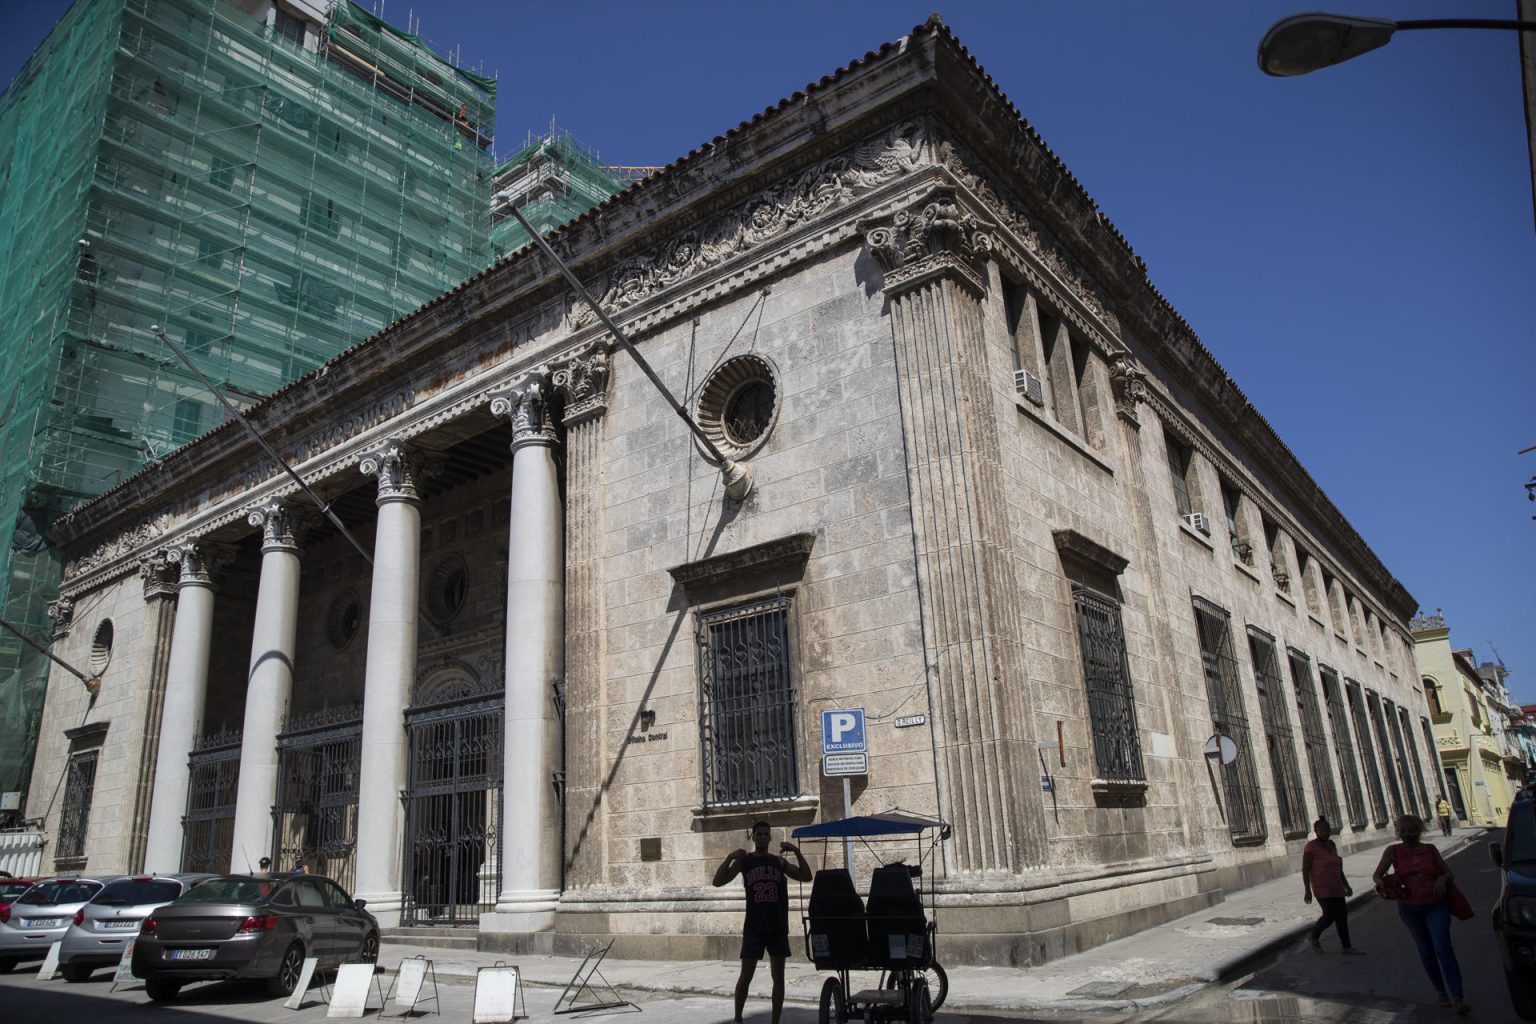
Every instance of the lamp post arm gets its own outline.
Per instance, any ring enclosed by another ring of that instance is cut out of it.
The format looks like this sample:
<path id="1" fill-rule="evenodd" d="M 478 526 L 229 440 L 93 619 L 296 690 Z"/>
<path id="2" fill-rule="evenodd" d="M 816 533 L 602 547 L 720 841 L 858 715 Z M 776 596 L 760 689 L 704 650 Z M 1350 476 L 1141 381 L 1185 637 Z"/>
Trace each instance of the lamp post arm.
<path id="1" fill-rule="evenodd" d="M 1472 28 L 1529 31 L 1536 31 L 1536 21 L 1488 19 L 1421 19 L 1394 22 L 1398 30 L 1423 29 Z"/>

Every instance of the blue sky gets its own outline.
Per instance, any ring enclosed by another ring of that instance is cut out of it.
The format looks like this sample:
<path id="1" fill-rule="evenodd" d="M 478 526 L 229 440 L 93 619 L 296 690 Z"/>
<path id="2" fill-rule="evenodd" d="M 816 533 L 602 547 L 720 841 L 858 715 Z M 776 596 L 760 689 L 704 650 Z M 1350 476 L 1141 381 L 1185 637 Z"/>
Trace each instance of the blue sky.
<path id="1" fill-rule="evenodd" d="M 1455 642 L 1491 659 L 1490 641 L 1511 668 L 1516 698 L 1536 702 L 1536 522 L 1521 485 L 1536 472 L 1536 419 L 1530 412 L 1536 392 L 1536 227 L 1514 32 L 1405 32 L 1384 49 L 1303 79 L 1271 79 L 1256 70 L 1256 43 L 1273 20 L 1316 5 L 1263 2 L 836 2 L 508 3 L 417 0 L 422 33 L 445 51 L 460 48 L 462 64 L 500 75 L 498 135 L 504 155 L 555 119 L 615 164 L 662 165 L 923 20 L 935 8 L 1146 260 L 1153 281 L 1190 323 L 1339 507 L 1426 610 L 1443 608 Z M 8 79 L 65 8 L 65 0 L 6 0 L 7 31 L 0 41 L 0 82 Z M 1450 0 L 1352 5 L 1340 0 L 1334 9 L 1385 17 L 1511 17 L 1509 0 Z M 385 17 L 403 25 L 411 2 L 386 0 Z"/>

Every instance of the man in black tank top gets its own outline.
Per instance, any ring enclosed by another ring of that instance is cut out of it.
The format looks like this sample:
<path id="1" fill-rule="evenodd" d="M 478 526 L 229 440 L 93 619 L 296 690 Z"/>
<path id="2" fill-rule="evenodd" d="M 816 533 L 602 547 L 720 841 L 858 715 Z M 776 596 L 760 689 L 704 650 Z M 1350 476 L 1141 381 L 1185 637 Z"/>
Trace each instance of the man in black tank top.
<path id="1" fill-rule="evenodd" d="M 765 951 L 769 954 L 772 980 L 772 1023 L 779 1024 L 784 994 L 784 962 L 789 953 L 787 877 L 808 883 L 813 874 L 798 847 L 786 841 L 780 844 L 780 853 L 793 853 L 797 863 L 791 866 L 783 856 L 768 853 L 772 832 L 767 822 L 759 821 L 752 828 L 754 852 L 738 849 L 729 854 L 714 873 L 713 884 L 717 887 L 724 886 L 738 875 L 742 877 L 747 899 L 741 951 L 741 969 L 735 989 L 735 1021 L 741 1022 L 749 987 L 759 961 Z"/>

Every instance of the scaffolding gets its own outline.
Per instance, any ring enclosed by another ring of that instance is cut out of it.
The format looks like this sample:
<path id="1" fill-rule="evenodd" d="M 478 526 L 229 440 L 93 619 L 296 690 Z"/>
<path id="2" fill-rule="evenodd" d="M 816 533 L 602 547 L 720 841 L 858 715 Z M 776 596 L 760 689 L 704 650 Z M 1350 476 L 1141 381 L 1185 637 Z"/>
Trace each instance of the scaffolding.
<path id="1" fill-rule="evenodd" d="M 222 422 L 221 409 L 148 330 L 162 324 L 236 406 L 247 406 L 453 287 L 490 262 L 491 131 L 496 83 L 452 66 L 415 38 L 345 1 L 307 32 L 263 0 L 78 0 L 0 97 L 0 248 L 9 263 L 0 286 L 0 581 L 6 618 L 47 637 L 46 603 L 56 595 L 62 566 L 41 535 L 49 520 Z M 0 793 L 26 790 L 47 669 L 12 637 L 0 637 Z"/>
<path id="2" fill-rule="evenodd" d="M 495 258 L 500 259 L 530 241 L 526 232 L 509 211 L 516 207 L 542 235 L 564 225 L 626 187 L 632 181 L 655 168 L 620 168 L 604 164 L 596 151 L 580 143 L 570 133 L 553 125 L 544 135 L 528 138 L 521 150 L 494 169 L 491 214 L 491 239 Z"/>

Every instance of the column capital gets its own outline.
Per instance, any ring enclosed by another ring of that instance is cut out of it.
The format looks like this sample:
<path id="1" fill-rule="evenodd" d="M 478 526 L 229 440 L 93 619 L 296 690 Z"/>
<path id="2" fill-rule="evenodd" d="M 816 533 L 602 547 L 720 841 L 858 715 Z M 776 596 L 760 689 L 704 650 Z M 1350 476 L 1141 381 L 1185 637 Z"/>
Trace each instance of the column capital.
<path id="1" fill-rule="evenodd" d="M 177 592 L 178 570 L 168 558 L 168 552 L 162 551 L 142 556 L 138 561 L 138 571 L 143 587 L 143 594 L 146 602 L 159 598 L 173 598 Z"/>
<path id="2" fill-rule="evenodd" d="M 173 544 L 164 551 L 164 561 L 169 566 L 179 566 L 178 589 L 190 586 L 212 587 L 215 582 L 215 576 L 234 561 L 235 551 L 231 546 L 192 539 Z"/>
<path id="3" fill-rule="evenodd" d="M 360 460 L 359 467 L 361 474 L 377 477 L 378 489 L 376 503 L 380 505 L 394 501 L 419 503 L 420 499 L 416 487 L 418 480 L 425 478 L 428 467 L 423 454 L 419 449 L 400 440 L 391 440 L 364 454 Z"/>
<path id="4" fill-rule="evenodd" d="M 60 640 L 68 635 L 72 625 L 75 607 L 75 598 L 67 596 L 61 596 L 54 601 L 48 603 L 46 611 L 52 625 L 51 635 L 54 640 Z"/>
<path id="5" fill-rule="evenodd" d="M 1136 414 L 1136 405 L 1149 401 L 1146 375 L 1132 354 L 1128 352 L 1116 352 L 1109 359 L 1109 370 L 1117 414 L 1133 426 L 1140 426 Z"/>
<path id="6" fill-rule="evenodd" d="M 912 206 L 883 221 L 873 221 L 860 225 L 870 252 L 885 274 L 884 290 L 891 295 L 899 294 L 936 277 L 950 277 L 956 279 L 979 297 L 985 293 L 985 278 L 977 267 L 992 251 L 992 236 L 975 217 L 960 208 L 953 188 L 945 186 L 932 190 Z"/>
<path id="7" fill-rule="evenodd" d="M 608 382 L 610 371 L 607 342 L 596 342 L 583 353 L 572 355 L 566 362 L 555 369 L 551 378 L 552 385 L 562 397 L 564 408 L 563 423 L 569 425 L 602 415 L 606 411 Z"/>
<path id="8" fill-rule="evenodd" d="M 513 430 L 512 451 L 529 446 L 553 446 L 556 440 L 555 425 L 549 407 L 551 387 L 548 375 L 541 370 L 530 373 L 517 383 L 489 394 L 491 415 L 509 417 Z"/>
<path id="9" fill-rule="evenodd" d="M 284 550 L 296 553 L 300 550 L 307 530 L 313 523 L 313 516 L 307 509 L 279 500 L 271 500 L 248 510 L 247 520 L 251 525 L 263 527 L 262 553 Z"/>

